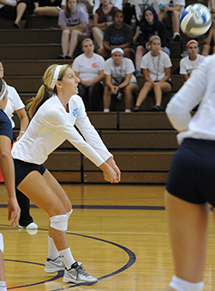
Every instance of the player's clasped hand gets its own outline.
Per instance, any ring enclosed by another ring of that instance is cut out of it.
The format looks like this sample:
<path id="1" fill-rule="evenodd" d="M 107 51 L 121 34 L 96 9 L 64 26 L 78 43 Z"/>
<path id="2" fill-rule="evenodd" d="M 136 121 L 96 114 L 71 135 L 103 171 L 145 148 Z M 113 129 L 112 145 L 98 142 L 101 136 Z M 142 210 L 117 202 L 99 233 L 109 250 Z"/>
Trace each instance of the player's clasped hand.
<path id="1" fill-rule="evenodd" d="M 104 162 L 100 167 L 103 172 L 105 181 L 107 181 L 111 183 L 119 183 L 121 179 L 121 173 L 119 169 L 115 163 L 116 162 L 112 159 L 114 158 L 110 158 L 105 162 Z"/>

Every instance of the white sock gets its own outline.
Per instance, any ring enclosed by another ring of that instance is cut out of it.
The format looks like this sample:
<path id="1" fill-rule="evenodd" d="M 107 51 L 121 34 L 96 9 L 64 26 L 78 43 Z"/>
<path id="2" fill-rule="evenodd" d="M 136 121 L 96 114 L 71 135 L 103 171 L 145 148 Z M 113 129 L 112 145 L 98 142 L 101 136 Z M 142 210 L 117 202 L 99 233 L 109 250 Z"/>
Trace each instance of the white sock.
<path id="1" fill-rule="evenodd" d="M 4 281 L 0 281 L 0 291 L 7 291 L 6 282 Z"/>
<path id="2" fill-rule="evenodd" d="M 58 256 L 59 258 L 59 252 L 56 247 L 53 239 L 48 236 L 48 258 L 53 260 L 57 258 Z"/>
<path id="3" fill-rule="evenodd" d="M 125 109 L 126 114 L 127 113 L 130 113 L 132 111 L 129 109 Z"/>
<path id="4" fill-rule="evenodd" d="M 174 32 L 173 36 L 180 35 L 179 32 Z"/>
<path id="5" fill-rule="evenodd" d="M 110 109 L 106 108 L 104 108 L 103 112 L 110 112 Z"/>
<path id="6" fill-rule="evenodd" d="M 71 252 L 70 248 L 65 249 L 60 251 L 59 252 L 62 258 L 67 269 L 70 269 L 72 264 L 74 264 L 76 262 L 73 257 Z"/>

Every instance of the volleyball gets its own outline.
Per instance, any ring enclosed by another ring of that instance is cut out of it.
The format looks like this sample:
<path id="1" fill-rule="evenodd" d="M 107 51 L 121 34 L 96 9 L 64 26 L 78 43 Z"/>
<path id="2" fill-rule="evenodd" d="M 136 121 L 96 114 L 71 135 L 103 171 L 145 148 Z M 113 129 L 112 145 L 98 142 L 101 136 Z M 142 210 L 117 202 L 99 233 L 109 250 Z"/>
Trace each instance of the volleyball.
<path id="1" fill-rule="evenodd" d="M 181 17 L 180 18 L 180 26 L 183 33 L 192 38 L 193 37 L 198 37 L 202 35 L 207 32 L 211 25 L 212 20 L 211 19 L 211 14 L 209 10 L 206 6 L 202 4 L 196 3 L 197 4 L 192 4 L 186 7 L 182 13 Z"/>

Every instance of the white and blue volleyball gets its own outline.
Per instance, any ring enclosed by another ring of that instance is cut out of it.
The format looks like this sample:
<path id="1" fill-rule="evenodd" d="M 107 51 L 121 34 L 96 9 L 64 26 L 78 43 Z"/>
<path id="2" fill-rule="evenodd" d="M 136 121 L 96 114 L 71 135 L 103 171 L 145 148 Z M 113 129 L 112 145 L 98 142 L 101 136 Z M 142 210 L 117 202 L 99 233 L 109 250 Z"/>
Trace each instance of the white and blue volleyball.
<path id="1" fill-rule="evenodd" d="M 211 14 L 209 10 L 206 6 L 202 4 L 196 3 L 197 4 L 192 4 L 186 7 L 182 13 L 181 17 L 180 18 L 180 26 L 183 33 L 192 38 L 194 37 L 198 37 L 206 33 L 210 27 L 212 22 L 211 18 Z"/>

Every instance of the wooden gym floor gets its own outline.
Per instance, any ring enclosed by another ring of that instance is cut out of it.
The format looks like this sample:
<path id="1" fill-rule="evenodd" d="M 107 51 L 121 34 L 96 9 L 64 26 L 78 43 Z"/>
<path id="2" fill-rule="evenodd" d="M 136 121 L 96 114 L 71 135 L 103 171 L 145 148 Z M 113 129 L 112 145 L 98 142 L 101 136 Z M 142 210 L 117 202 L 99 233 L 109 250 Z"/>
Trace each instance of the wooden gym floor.
<path id="1" fill-rule="evenodd" d="M 76 286 L 63 283 L 62 278 L 63 272 L 48 274 L 43 271 L 47 255 L 47 239 L 48 217 L 45 212 L 33 206 L 31 210 L 32 215 L 39 228 L 38 232 L 22 230 L 16 228 L 12 228 L 7 220 L 7 196 L 4 185 L 0 184 L 0 232 L 4 234 L 5 249 L 4 253 L 6 278 L 8 290 L 31 291 L 57 291 L 62 290 L 93 291 L 100 290 L 123 291 L 162 290 L 167 286 L 173 273 L 173 268 L 166 221 L 163 197 L 164 186 L 114 185 L 63 185 L 74 206 L 74 211 L 70 219 L 68 231 L 68 239 L 75 259 L 84 263 L 86 271 L 99 279 L 98 284 L 91 286 Z M 215 290 L 215 230 L 211 216 L 208 258 L 204 279 L 205 285 L 205 290 L 210 291 Z"/>

